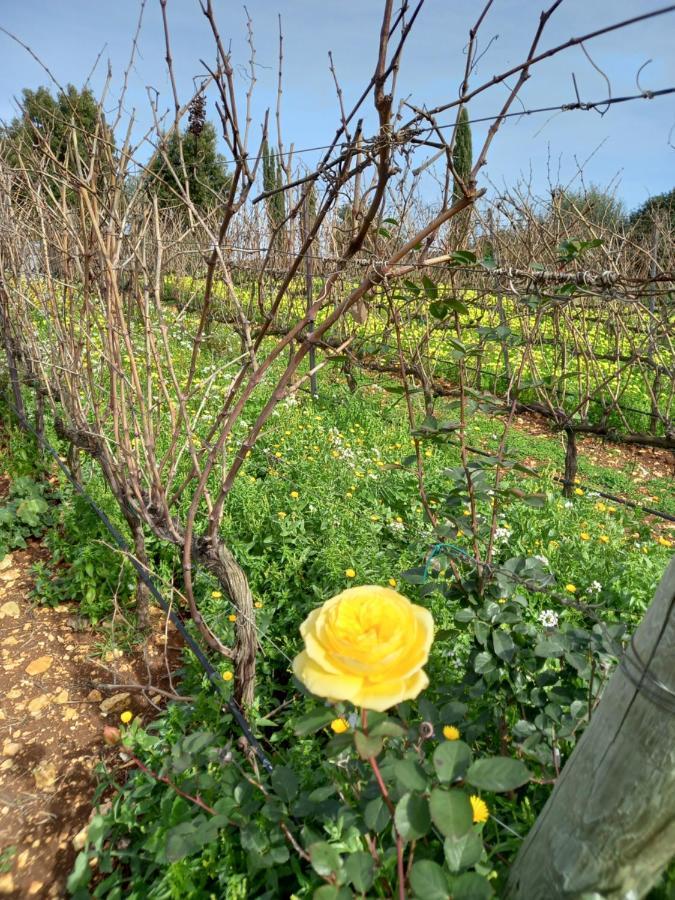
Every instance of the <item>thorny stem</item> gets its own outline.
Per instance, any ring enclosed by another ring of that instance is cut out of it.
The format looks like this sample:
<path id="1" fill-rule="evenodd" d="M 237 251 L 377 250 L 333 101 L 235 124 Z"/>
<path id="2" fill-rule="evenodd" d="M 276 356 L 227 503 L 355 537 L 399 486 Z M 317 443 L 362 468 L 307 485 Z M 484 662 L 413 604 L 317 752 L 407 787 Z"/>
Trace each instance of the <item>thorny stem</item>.
<path id="1" fill-rule="evenodd" d="M 368 762 L 372 769 L 384 802 L 388 809 L 392 818 L 392 825 L 396 839 L 397 863 L 398 885 L 398 894 L 399 900 L 406 900 L 405 885 L 405 874 L 403 856 L 403 841 L 396 827 L 395 820 L 395 808 L 391 799 L 389 793 L 378 766 L 375 756 L 368 758 Z M 362 729 L 367 735 L 367 710 L 362 707 L 361 716 Z"/>

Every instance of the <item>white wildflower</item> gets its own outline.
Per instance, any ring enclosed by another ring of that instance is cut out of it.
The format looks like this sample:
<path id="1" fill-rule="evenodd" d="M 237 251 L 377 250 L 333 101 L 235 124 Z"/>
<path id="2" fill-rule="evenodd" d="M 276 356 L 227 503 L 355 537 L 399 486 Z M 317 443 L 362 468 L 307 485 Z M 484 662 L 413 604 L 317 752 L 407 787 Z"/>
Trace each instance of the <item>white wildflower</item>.
<path id="1" fill-rule="evenodd" d="M 539 615 L 539 620 L 542 625 L 547 628 L 553 628 L 557 627 L 559 619 L 557 614 L 552 610 L 543 610 Z"/>

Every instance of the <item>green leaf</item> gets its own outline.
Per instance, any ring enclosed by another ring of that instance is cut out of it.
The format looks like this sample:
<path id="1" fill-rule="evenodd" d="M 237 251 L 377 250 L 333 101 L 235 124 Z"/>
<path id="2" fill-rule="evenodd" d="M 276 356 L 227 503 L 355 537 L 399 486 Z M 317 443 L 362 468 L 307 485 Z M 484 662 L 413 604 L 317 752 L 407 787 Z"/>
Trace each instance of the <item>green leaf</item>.
<path id="1" fill-rule="evenodd" d="M 358 851 L 349 855 L 345 862 L 345 870 L 348 881 L 352 884 L 356 891 L 362 894 L 367 892 L 373 884 L 374 876 L 374 862 L 371 854 L 365 851 Z"/>
<path id="2" fill-rule="evenodd" d="M 520 760 L 508 757 L 486 757 L 475 761 L 466 772 L 465 780 L 470 784 L 480 789 L 496 792 L 502 792 L 516 789 L 529 781 L 531 774 L 524 763 Z"/>
<path id="3" fill-rule="evenodd" d="M 459 837 L 446 837 L 444 848 L 446 863 L 451 872 L 457 872 L 476 864 L 481 858 L 483 851 L 483 841 L 478 833 L 471 831 Z"/>
<path id="4" fill-rule="evenodd" d="M 344 886 L 337 886 L 329 884 L 325 884 L 315 890 L 312 896 L 313 900 L 352 900 L 352 892 Z"/>
<path id="5" fill-rule="evenodd" d="M 534 654 L 537 656 L 547 658 L 562 656 L 565 650 L 565 647 L 562 641 L 556 637 L 551 637 L 546 639 L 542 639 L 538 641 L 534 649 Z"/>
<path id="6" fill-rule="evenodd" d="M 194 754 L 199 752 L 204 749 L 212 743 L 214 739 L 214 735 L 210 732 L 198 731 L 187 736 L 182 742 L 182 748 L 185 753 Z"/>
<path id="7" fill-rule="evenodd" d="M 284 766 L 279 766 L 274 769 L 270 779 L 277 795 L 283 800 L 288 802 L 294 799 L 298 792 L 299 788 L 299 784 L 298 779 L 295 773 L 290 767 Z"/>
<path id="8" fill-rule="evenodd" d="M 433 755 L 433 763 L 439 780 L 443 783 L 448 783 L 463 778 L 471 762 L 471 751 L 467 744 L 460 740 L 444 742 L 437 747 Z"/>
<path id="9" fill-rule="evenodd" d="M 492 655 L 489 651 L 484 651 L 477 654 L 474 660 L 474 671 L 479 674 L 485 674 L 493 671 L 496 667 L 494 659 Z"/>
<path id="10" fill-rule="evenodd" d="M 391 718 L 387 718 L 370 729 L 370 735 L 374 737 L 403 737 L 406 733 L 405 727 L 399 722 Z"/>
<path id="11" fill-rule="evenodd" d="M 192 821 L 184 821 L 170 829 L 167 833 L 165 854 L 169 862 L 175 862 L 187 856 L 196 850 L 200 843 L 196 839 L 197 830 Z"/>
<path id="12" fill-rule="evenodd" d="M 83 850 L 77 855 L 73 869 L 68 877 L 67 884 L 68 891 L 72 894 L 79 890 L 84 889 L 89 882 L 93 870 L 89 867 L 89 857 L 87 852 Z"/>
<path id="13" fill-rule="evenodd" d="M 431 826 L 431 822 L 428 803 L 425 797 L 412 792 L 404 795 L 395 807 L 395 824 L 400 835 L 406 840 L 415 840 L 424 836 Z"/>
<path id="14" fill-rule="evenodd" d="M 359 756 L 363 759 L 367 759 L 373 757 L 377 757 L 381 751 L 383 746 L 383 739 L 380 737 L 367 735 L 361 731 L 354 732 L 354 742 Z"/>
<path id="15" fill-rule="evenodd" d="M 334 711 L 330 709 L 318 708 L 300 717 L 294 722 L 293 729 L 296 736 L 303 737 L 315 733 L 330 723 L 335 717 Z"/>
<path id="16" fill-rule="evenodd" d="M 459 789 L 447 790 L 436 788 L 431 793 L 429 804 L 432 821 L 445 837 L 459 838 L 464 835 L 471 829 L 473 817 L 471 804 L 467 795 Z"/>
<path id="17" fill-rule="evenodd" d="M 448 307 L 454 311 L 460 314 L 467 315 L 469 311 L 467 306 L 457 298 L 447 297 L 445 301 Z"/>
<path id="18" fill-rule="evenodd" d="M 366 805 L 364 813 L 364 821 L 369 830 L 379 833 L 386 827 L 390 820 L 390 813 L 381 797 L 376 797 Z"/>
<path id="19" fill-rule="evenodd" d="M 442 320 L 447 317 L 450 307 L 448 303 L 444 300 L 436 300 L 430 304 L 429 309 L 430 314 L 435 318 L 439 320 Z"/>
<path id="20" fill-rule="evenodd" d="M 427 298 L 431 300 L 436 300 L 438 297 L 438 287 L 427 275 L 423 275 L 422 279 L 424 292 Z"/>
<path id="21" fill-rule="evenodd" d="M 452 896 L 453 900 L 489 900 L 494 894 L 492 888 L 487 879 L 476 873 L 465 873 L 452 879 L 451 886 Z"/>
<path id="22" fill-rule="evenodd" d="M 495 654 L 504 661 L 509 662 L 513 659 L 516 649 L 513 640 L 508 632 L 499 629 L 494 631 L 492 636 Z"/>
<path id="23" fill-rule="evenodd" d="M 476 263 L 477 259 L 476 254 L 471 251 L 465 250 L 454 251 L 451 255 L 453 263 L 457 265 L 472 265 Z"/>
<path id="24" fill-rule="evenodd" d="M 342 870 L 342 860 L 337 850 L 332 846 L 325 842 L 317 842 L 309 846 L 308 850 L 312 867 L 320 876 L 325 877 L 336 876 Z"/>
<path id="25" fill-rule="evenodd" d="M 318 803 L 322 802 L 335 794 L 337 789 L 334 784 L 327 784 L 316 788 L 309 794 L 308 798 L 311 802 Z"/>
<path id="26" fill-rule="evenodd" d="M 426 773 L 420 764 L 416 761 L 412 759 L 398 759 L 394 765 L 394 775 L 405 791 L 426 791 L 428 784 L 428 779 Z"/>
<path id="27" fill-rule="evenodd" d="M 450 896 L 447 877 L 441 866 L 430 860 L 421 860 L 413 864 L 410 876 L 410 883 L 417 900 L 449 900 Z"/>

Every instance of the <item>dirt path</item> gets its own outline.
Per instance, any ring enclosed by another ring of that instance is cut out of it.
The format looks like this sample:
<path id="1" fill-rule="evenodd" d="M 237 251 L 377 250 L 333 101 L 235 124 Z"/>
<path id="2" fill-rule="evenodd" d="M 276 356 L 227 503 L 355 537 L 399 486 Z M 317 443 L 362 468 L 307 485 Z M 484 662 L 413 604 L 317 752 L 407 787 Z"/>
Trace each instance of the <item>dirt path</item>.
<path id="1" fill-rule="evenodd" d="M 95 781 L 93 771 L 103 756 L 112 752 L 101 740 L 104 724 L 118 724 L 120 712 L 127 709 L 147 717 L 151 708 L 138 693 L 126 693 L 123 688 L 103 695 L 94 686 L 102 681 L 135 683 L 141 670 L 148 675 L 143 661 L 125 658 L 119 650 L 103 655 L 108 674 L 93 660 L 99 654 L 95 645 L 102 635 L 82 625 L 75 606 L 41 607 L 30 600 L 30 565 L 47 554 L 37 542 L 0 560 L 0 898 L 50 898 L 66 896 L 65 884 L 90 819 Z M 154 660 L 163 655 L 159 646 L 151 648 Z"/>

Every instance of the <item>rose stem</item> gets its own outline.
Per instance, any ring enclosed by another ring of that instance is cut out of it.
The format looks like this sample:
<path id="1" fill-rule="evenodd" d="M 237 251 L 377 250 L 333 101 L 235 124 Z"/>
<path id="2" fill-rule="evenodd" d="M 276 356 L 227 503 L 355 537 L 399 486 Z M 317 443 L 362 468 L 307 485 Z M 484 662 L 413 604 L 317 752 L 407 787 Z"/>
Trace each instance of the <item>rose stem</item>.
<path id="1" fill-rule="evenodd" d="M 375 757 L 371 756 L 367 759 L 372 769 L 382 796 L 392 818 L 392 825 L 396 839 L 397 861 L 399 900 L 406 900 L 405 887 L 405 877 L 403 861 L 403 842 L 395 824 L 395 809 L 388 792 Z M 362 730 L 367 734 L 367 710 L 363 707 L 361 713 Z"/>

